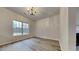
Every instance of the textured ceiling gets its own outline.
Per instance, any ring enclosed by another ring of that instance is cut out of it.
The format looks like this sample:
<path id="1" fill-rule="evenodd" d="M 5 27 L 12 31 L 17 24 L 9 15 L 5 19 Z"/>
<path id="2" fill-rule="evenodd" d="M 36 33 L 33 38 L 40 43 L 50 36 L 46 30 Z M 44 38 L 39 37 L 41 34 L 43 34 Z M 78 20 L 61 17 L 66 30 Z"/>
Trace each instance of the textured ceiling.
<path id="1" fill-rule="evenodd" d="M 15 12 L 24 16 L 24 17 L 28 17 L 29 19 L 36 20 L 42 19 L 47 17 L 52 16 L 58 13 L 59 13 L 59 7 L 37 7 L 39 11 L 40 14 L 34 16 L 26 14 L 25 15 L 26 9 L 26 7 L 6 7 L 6 8 Z"/>

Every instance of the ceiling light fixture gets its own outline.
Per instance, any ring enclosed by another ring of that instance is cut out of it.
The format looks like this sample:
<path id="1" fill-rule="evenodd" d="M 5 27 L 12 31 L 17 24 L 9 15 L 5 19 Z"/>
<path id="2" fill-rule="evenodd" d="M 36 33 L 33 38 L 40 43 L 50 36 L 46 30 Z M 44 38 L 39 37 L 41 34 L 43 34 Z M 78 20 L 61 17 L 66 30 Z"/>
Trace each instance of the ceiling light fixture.
<path id="1" fill-rule="evenodd" d="M 38 8 L 32 7 L 27 7 L 26 11 L 27 9 L 27 14 L 31 15 L 35 15 L 39 14 Z"/>

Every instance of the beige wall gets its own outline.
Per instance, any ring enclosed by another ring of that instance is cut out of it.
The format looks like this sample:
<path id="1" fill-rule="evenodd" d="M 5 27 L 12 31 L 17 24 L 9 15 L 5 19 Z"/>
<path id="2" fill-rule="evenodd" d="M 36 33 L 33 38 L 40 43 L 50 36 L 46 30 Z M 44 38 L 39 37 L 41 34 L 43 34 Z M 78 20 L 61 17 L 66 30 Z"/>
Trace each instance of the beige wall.
<path id="1" fill-rule="evenodd" d="M 5 44 L 9 42 L 13 42 L 14 41 L 23 39 L 28 38 L 33 36 L 33 32 L 34 28 L 33 30 L 34 25 L 33 27 L 34 21 L 30 20 L 29 19 L 22 16 L 16 13 L 9 10 L 5 8 L 0 8 L 0 45 L 3 44 Z M 28 35 L 23 36 L 19 36 L 13 37 L 12 33 L 13 35 L 12 30 L 12 21 L 15 20 L 16 20 L 28 23 L 30 27 L 30 34 Z"/>
<path id="2" fill-rule="evenodd" d="M 58 14 L 44 19 L 38 20 L 36 22 L 36 33 L 35 31 L 36 37 L 38 37 L 45 38 L 54 40 L 58 40 L 59 38 L 59 15 Z"/>

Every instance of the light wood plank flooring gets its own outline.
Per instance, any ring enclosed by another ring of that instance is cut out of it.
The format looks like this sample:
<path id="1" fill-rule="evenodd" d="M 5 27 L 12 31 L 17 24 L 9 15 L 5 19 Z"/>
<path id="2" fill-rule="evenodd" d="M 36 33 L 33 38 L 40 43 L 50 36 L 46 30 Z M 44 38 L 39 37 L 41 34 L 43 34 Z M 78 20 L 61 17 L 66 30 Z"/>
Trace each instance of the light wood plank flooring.
<path id="1" fill-rule="evenodd" d="M 43 39 L 33 38 L 29 38 L 31 39 L 28 39 L 21 41 L 11 44 L 10 44 L 0 47 L 0 51 L 60 51 L 60 49 L 59 42 L 51 40 Z"/>

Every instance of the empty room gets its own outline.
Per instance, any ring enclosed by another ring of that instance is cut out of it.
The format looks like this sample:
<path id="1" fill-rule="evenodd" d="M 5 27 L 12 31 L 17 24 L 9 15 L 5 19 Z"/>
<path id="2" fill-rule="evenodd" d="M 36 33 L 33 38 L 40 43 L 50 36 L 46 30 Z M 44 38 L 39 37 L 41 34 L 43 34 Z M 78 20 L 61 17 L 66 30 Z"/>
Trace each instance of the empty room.
<path id="1" fill-rule="evenodd" d="M 76 16 L 75 15 L 76 11 L 74 7 L 73 8 L 67 7 L 0 7 L 0 51 L 76 51 L 76 37 L 75 33 L 76 29 L 75 30 L 76 21 L 74 20 Z"/>

